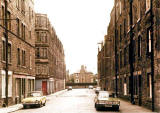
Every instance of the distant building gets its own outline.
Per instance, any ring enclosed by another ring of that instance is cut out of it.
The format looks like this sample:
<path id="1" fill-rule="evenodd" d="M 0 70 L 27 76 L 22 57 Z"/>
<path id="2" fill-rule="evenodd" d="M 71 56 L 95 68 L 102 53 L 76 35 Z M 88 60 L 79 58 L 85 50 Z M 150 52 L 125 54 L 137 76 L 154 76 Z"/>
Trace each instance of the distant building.
<path id="1" fill-rule="evenodd" d="M 89 72 L 87 71 L 85 66 L 83 65 L 82 64 L 80 71 L 76 73 L 71 74 L 70 77 L 70 82 L 79 83 L 95 83 L 97 78 L 96 77 L 92 72 Z"/>

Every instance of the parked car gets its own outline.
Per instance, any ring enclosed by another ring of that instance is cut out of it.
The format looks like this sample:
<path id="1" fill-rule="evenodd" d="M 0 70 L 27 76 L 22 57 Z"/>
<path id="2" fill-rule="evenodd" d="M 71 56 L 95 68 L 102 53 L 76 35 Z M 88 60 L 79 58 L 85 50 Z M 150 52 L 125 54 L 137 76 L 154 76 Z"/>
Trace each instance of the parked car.
<path id="1" fill-rule="evenodd" d="M 97 95 L 101 89 L 101 87 L 96 87 L 95 92 Z"/>
<path id="2" fill-rule="evenodd" d="M 43 95 L 42 91 L 34 91 L 32 92 L 28 95 L 30 96 L 22 100 L 23 108 L 26 108 L 28 106 L 35 106 L 40 107 L 45 106 L 46 102 L 46 96 L 43 96 Z"/>
<path id="3" fill-rule="evenodd" d="M 99 91 L 99 94 L 96 96 L 94 102 L 95 100 L 95 106 L 96 110 L 99 110 L 99 108 L 104 108 L 102 107 L 107 108 L 113 108 L 115 110 L 119 111 L 120 101 L 117 97 L 116 99 L 116 95 L 115 97 L 114 93 L 106 91 Z"/>
<path id="4" fill-rule="evenodd" d="M 69 85 L 68 90 L 72 90 L 72 86 L 70 86 Z"/>
<path id="5" fill-rule="evenodd" d="M 89 89 L 93 89 L 93 86 L 91 85 L 89 85 Z"/>

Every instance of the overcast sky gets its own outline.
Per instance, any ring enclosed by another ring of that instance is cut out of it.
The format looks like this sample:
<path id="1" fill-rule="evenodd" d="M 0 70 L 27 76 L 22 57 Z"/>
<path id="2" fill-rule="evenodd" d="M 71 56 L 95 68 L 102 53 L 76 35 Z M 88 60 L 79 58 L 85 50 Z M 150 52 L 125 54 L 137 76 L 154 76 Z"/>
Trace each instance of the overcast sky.
<path id="1" fill-rule="evenodd" d="M 48 15 L 49 19 L 56 31 L 56 33 L 63 44 L 65 52 L 66 68 L 69 69 L 70 73 L 72 73 L 76 72 L 80 69 L 81 65 L 83 65 L 87 66 L 87 70 L 93 72 L 93 73 L 97 73 L 97 59 L 98 47 L 97 43 L 102 41 L 104 38 L 104 36 L 107 32 L 107 27 L 109 23 L 110 19 L 110 13 L 112 9 L 114 1 L 115 0 L 35 0 L 35 11 L 39 13 L 44 13 Z"/>

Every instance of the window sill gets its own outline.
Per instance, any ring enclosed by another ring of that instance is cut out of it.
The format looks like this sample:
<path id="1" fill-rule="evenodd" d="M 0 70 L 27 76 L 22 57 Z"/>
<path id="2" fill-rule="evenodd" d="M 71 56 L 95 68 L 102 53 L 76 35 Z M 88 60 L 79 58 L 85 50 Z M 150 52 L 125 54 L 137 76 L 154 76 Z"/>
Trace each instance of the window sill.
<path id="1" fill-rule="evenodd" d="M 140 17 L 137 21 L 138 24 L 141 20 L 141 19 Z"/>
<path id="2" fill-rule="evenodd" d="M 146 10 L 145 12 L 146 16 L 151 10 L 151 8 L 150 8 Z"/>
<path id="3" fill-rule="evenodd" d="M 12 65 L 12 63 L 10 62 L 8 62 L 8 65 Z M 6 64 L 6 61 L 1 60 L 3 61 L 1 62 Z"/>
<path id="4" fill-rule="evenodd" d="M 22 66 L 22 68 L 26 68 L 26 66 Z"/>

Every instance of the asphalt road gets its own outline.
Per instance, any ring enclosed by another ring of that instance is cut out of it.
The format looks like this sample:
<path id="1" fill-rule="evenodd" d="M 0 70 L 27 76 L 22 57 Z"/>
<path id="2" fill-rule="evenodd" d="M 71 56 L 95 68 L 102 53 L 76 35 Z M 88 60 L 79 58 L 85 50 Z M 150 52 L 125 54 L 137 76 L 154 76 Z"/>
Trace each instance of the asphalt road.
<path id="1" fill-rule="evenodd" d="M 47 101 L 46 106 L 44 106 L 40 108 L 32 108 L 22 109 L 18 111 L 14 112 L 15 113 L 102 113 L 109 113 L 107 112 L 113 113 L 117 113 L 117 111 L 108 111 L 104 109 L 100 110 L 101 111 L 96 111 L 95 107 L 94 106 L 94 99 L 95 95 L 94 90 L 90 89 L 72 89 L 74 90 L 67 91 L 64 93 L 57 96 L 49 96 L 47 97 Z M 129 102 L 123 101 L 121 99 L 121 104 L 119 112 L 126 112 L 124 113 L 133 112 L 151 112 L 151 111 L 141 107 L 135 105 L 131 105 Z"/>

